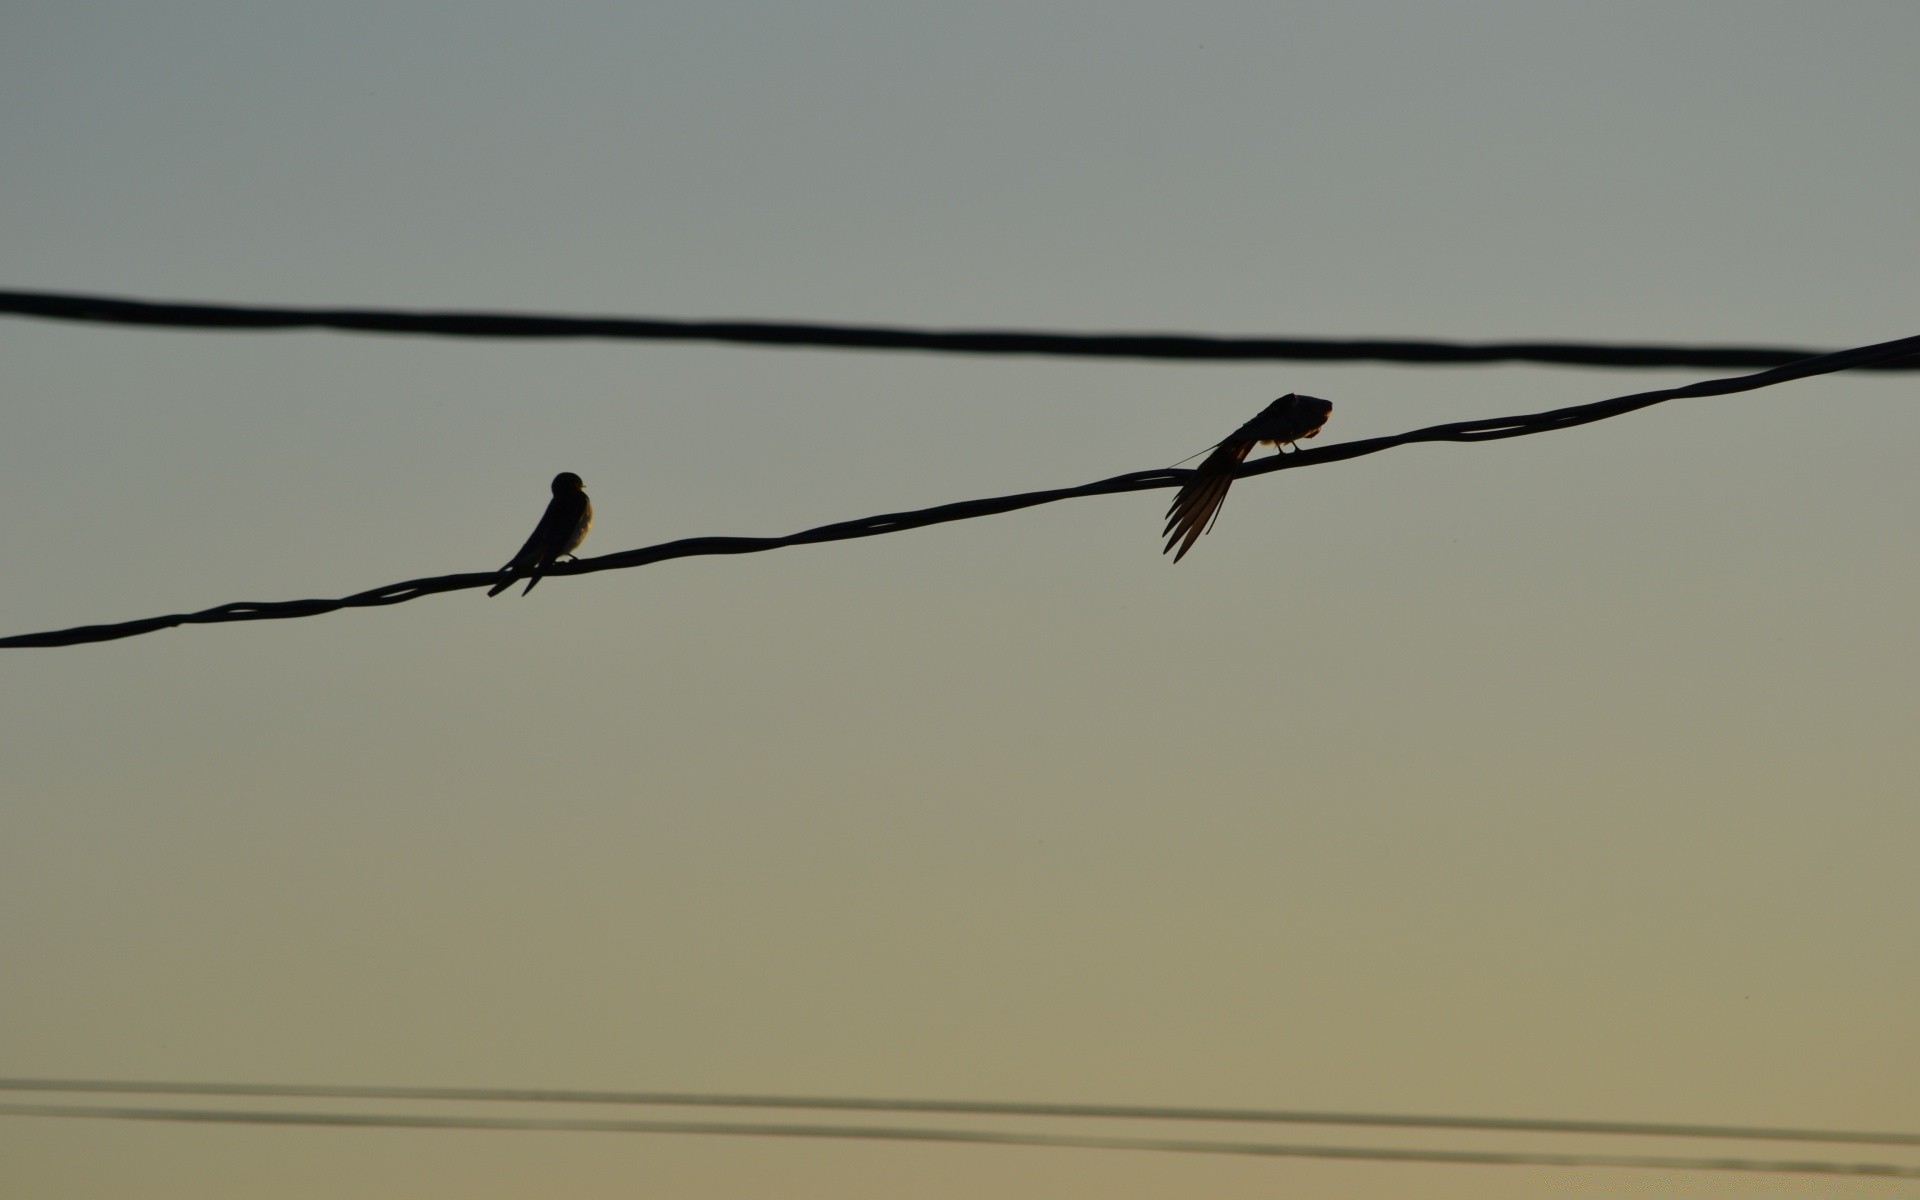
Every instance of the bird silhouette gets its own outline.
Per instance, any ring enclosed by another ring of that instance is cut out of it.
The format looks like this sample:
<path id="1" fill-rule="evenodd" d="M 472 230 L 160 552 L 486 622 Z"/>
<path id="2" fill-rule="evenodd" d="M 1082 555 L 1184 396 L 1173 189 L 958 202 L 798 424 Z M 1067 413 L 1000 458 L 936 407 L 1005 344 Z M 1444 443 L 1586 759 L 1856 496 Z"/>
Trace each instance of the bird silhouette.
<path id="1" fill-rule="evenodd" d="M 500 593 L 523 575 L 529 577 L 523 597 L 539 582 L 543 572 L 561 558 L 570 556 L 587 534 L 592 522 L 592 508 L 581 478 L 572 472 L 561 472 L 551 482 L 552 498 L 538 524 L 523 546 L 501 570 L 502 579 L 487 592 L 489 598 Z"/>
<path id="2" fill-rule="evenodd" d="M 1333 404 L 1323 399 L 1293 393 L 1279 398 L 1221 442 L 1211 452 L 1176 495 L 1168 511 L 1163 552 L 1175 552 L 1175 562 L 1180 561 L 1216 518 L 1240 464 L 1258 444 L 1271 443 L 1279 450 L 1316 435 L 1328 419 Z"/>

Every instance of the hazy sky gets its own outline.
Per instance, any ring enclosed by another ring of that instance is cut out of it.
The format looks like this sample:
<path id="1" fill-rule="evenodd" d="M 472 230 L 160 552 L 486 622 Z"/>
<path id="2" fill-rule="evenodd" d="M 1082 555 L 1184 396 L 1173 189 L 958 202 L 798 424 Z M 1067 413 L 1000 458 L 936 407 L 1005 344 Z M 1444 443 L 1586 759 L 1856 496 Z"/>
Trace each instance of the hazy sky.
<path id="1" fill-rule="evenodd" d="M 1242 482 L 1214 532 L 1177 568 L 1158 551 L 1165 491 L 1082 501 L 873 540 L 550 581 L 528 598 L 461 593 L 391 608 L 0 655 L 0 1075 L 733 1091 L 1302 1108 L 1905 1129 L 1920 1126 L 1916 474 L 1920 378 L 1832 377 L 1505 442 L 1423 447 Z M 1913 4 L 551 4 L 11 3 L 0 18 L 0 286 L 221 301 L 1108 330 L 1855 345 L 1920 333 Z M 589 554 L 697 535 L 754 535 L 1173 463 L 1291 390 L 1335 401 L 1323 443 L 1599 399 L 1714 373 L 1050 361 L 610 343 L 514 344 L 337 335 L 149 332 L 0 319 L 2 634 L 366 588 L 505 562 L 535 522 L 556 470 L 580 472 L 599 512 Z M 706 1139 L 140 1126 L 0 1118 L 0 1191 L 31 1197 L 1161 1197 L 1918 1196 L 1900 1184 Z M 1914 1162 L 1888 1149 L 1783 1148 L 1787 1156 Z M 1381 1134 L 1381 1144 L 1495 1144 Z"/>

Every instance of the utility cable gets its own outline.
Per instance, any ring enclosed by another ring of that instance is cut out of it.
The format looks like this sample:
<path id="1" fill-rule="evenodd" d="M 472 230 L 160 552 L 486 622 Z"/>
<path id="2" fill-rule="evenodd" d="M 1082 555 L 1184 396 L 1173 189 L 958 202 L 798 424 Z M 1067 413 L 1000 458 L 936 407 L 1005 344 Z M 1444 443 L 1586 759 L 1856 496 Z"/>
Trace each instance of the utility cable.
<path id="1" fill-rule="evenodd" d="M 1347 460 L 1406 445 L 1429 442 L 1477 442 L 1549 432 L 1607 419 L 1672 400 L 1734 394 L 1828 373 L 1859 369 L 1920 354 L 1920 335 L 1809 358 L 1750 375 L 1711 380 L 1538 413 L 1446 423 L 1391 436 L 1351 441 L 1244 463 L 1235 471 L 1238 478 Z M 631 568 L 684 557 L 754 553 L 787 547 L 861 538 L 1003 513 L 1068 499 L 1181 486 L 1194 471 L 1158 467 L 1077 486 L 965 501 L 907 512 L 884 514 L 819 527 L 780 537 L 708 537 L 687 539 L 558 564 L 544 571 L 549 578 Z M 181 625 L 307 617 L 349 608 L 386 606 L 445 592 L 492 586 L 500 580 L 498 570 L 409 580 L 339 598 L 268 602 L 241 601 L 199 611 L 0 638 L 0 648 L 53 647 L 120 639 Z"/>
<path id="2" fill-rule="evenodd" d="M 1920 1179 L 1920 1166 L 1813 1160 L 1760 1160 L 1736 1158 L 1651 1155 L 1532 1153 L 1072 1135 L 908 1127 L 805 1125 L 801 1124 L 526 1118 L 3 1104 L 0 1116 L 313 1127 L 543 1132 L 586 1132 L 879 1141 L 1137 1151 L 1435 1164 L 1678 1170 Z"/>
<path id="3" fill-rule="evenodd" d="M 162 302 L 56 292 L 0 291 L 0 314 L 81 323 L 209 330 L 321 330 L 486 339 L 570 339 L 688 341 L 779 347 L 1160 360 L 1370 362 L 1425 364 L 1531 363 L 1612 368 L 1759 368 L 1781 365 L 1823 353 L 1807 348 L 1540 341 L 1473 342 L 1430 339 L 1269 337 L 1131 333 L 1072 333 L 1008 330 L 949 330 L 771 321 L 567 316 L 469 311 L 413 311 Z M 1895 371 L 1920 369 L 1920 357 L 1874 363 L 1860 369 Z"/>
<path id="4" fill-rule="evenodd" d="M 762 1110 L 868 1112 L 1010 1117 L 1309 1125 L 1514 1133 L 1660 1137 L 1723 1140 L 1752 1140 L 1920 1147 L 1920 1133 L 1701 1124 L 1202 1107 L 716 1093 L 530 1088 L 433 1087 L 50 1079 L 0 1079 L 0 1092 L 346 1100 L 419 1101 L 757 1109 Z"/>

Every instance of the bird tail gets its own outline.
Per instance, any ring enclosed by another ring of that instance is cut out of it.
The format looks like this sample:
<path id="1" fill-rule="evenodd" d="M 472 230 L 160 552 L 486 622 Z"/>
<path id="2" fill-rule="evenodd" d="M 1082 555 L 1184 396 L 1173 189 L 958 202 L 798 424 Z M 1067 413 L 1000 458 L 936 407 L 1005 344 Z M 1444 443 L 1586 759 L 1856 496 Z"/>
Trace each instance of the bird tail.
<path id="1" fill-rule="evenodd" d="M 1209 528 L 1217 515 L 1235 476 L 1236 469 L 1253 446 L 1251 441 L 1230 439 L 1216 447 L 1177 494 L 1169 509 L 1163 535 L 1167 538 L 1163 553 L 1174 552 L 1177 563 Z"/>
<path id="2" fill-rule="evenodd" d="M 519 577 L 509 569 L 502 572 L 502 577 L 487 593 L 488 597 L 496 596 L 511 586 Z"/>

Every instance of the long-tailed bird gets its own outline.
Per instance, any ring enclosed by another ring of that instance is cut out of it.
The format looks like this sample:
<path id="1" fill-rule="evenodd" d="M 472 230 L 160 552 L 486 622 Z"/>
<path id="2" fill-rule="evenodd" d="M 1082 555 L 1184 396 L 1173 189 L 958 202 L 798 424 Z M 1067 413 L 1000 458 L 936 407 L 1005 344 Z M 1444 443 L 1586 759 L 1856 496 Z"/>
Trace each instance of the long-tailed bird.
<path id="1" fill-rule="evenodd" d="M 1259 443 L 1272 443 L 1279 450 L 1316 435 L 1328 419 L 1332 406 L 1328 400 L 1290 393 L 1278 399 L 1220 443 L 1211 452 L 1176 495 L 1170 507 L 1163 535 L 1168 539 L 1162 553 L 1175 551 L 1176 563 L 1210 527 L 1225 499 L 1239 465 Z"/>
<path id="2" fill-rule="evenodd" d="M 520 550 L 501 570 L 502 579 L 486 594 L 496 596 L 523 575 L 529 577 L 523 596 L 531 591 L 546 570 L 562 557 L 570 556 L 587 534 L 592 522 L 592 509 L 579 475 L 562 471 L 551 482 L 552 499 L 535 529 Z"/>

